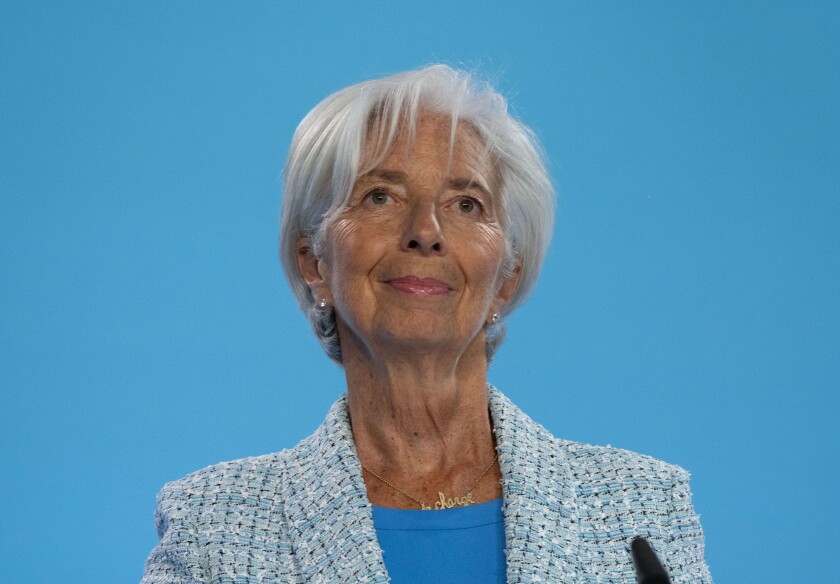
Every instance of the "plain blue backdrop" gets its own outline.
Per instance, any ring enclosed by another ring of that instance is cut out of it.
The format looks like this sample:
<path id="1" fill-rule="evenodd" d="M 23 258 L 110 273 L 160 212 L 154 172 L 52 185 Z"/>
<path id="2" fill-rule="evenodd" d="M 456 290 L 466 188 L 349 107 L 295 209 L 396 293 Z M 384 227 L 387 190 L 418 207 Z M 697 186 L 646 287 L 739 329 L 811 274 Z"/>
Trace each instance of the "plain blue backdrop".
<path id="1" fill-rule="evenodd" d="M 154 496 L 163 483 L 214 462 L 288 448 L 313 430 L 343 388 L 343 374 L 322 355 L 284 282 L 275 252 L 282 162 L 296 124 L 323 96 L 354 82 L 438 61 L 478 70 L 508 96 L 517 115 L 537 132 L 548 154 L 560 207 L 554 240 L 537 292 L 514 316 L 489 378 L 558 437 L 634 449 L 681 465 L 693 472 L 694 502 L 706 530 L 707 559 L 717 583 L 838 582 L 838 404 L 840 300 L 840 11 L 836 2 L 764 2 L 749 2 L 275 2 L 3 2 L 0 6 L 0 378 L 1 500 L 0 559 L 4 582 L 136 582 L 154 543 Z"/>

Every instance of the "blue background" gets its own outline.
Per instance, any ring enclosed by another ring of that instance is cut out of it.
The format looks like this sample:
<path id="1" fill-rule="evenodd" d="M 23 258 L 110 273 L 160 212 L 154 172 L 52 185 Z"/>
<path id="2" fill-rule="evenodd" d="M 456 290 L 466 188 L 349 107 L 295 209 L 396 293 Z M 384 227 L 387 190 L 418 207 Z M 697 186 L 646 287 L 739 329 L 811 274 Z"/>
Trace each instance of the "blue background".
<path id="1" fill-rule="evenodd" d="M 552 248 L 536 293 L 515 316 L 489 377 L 529 414 L 564 438 L 630 448 L 680 464 L 693 472 L 694 501 L 706 531 L 708 560 L 717 583 L 838 581 L 838 356 L 840 352 L 840 73 L 838 2 L 426 2 L 398 7 L 392 2 L 151 2 L 127 4 L 4 2 L 0 8 L 0 302 L 0 438 L 2 443 L 0 558 L 4 582 L 136 582 L 156 538 L 152 519 L 155 493 L 165 482 L 217 461 L 280 450 L 312 432 L 343 387 L 343 375 L 321 353 L 284 282 L 275 252 L 281 167 L 295 125 L 325 95 L 356 81 L 440 61 L 477 69 L 494 81 L 545 144 L 561 206 Z"/>

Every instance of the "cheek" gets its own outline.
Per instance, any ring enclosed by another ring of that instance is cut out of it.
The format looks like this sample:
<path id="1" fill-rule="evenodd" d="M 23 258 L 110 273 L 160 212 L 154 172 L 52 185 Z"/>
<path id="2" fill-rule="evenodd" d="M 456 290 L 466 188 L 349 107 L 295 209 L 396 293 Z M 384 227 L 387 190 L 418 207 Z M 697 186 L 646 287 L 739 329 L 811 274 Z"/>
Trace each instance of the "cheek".
<path id="1" fill-rule="evenodd" d="M 478 228 L 471 238 L 469 244 L 470 256 L 474 262 L 476 274 L 488 278 L 496 279 L 501 273 L 505 254 L 506 244 L 504 236 L 499 229 L 492 226 L 485 225 Z"/>
<path id="2" fill-rule="evenodd" d="M 369 236 L 353 221 L 339 220 L 328 230 L 326 248 L 324 252 L 324 260 L 329 267 L 327 271 L 329 281 L 334 285 L 346 285 L 347 279 L 368 272 L 375 266 L 377 255 L 377 239 Z"/>
<path id="3" fill-rule="evenodd" d="M 329 230 L 327 236 L 327 244 L 324 256 L 329 265 L 340 270 L 342 266 L 348 262 L 352 263 L 354 257 L 364 242 L 358 229 L 352 222 L 340 220 L 333 224 Z"/>
<path id="4" fill-rule="evenodd" d="M 339 219 L 331 225 L 327 232 L 327 237 L 328 247 L 333 250 L 341 250 L 351 241 L 357 237 L 357 229 L 353 221 Z"/>

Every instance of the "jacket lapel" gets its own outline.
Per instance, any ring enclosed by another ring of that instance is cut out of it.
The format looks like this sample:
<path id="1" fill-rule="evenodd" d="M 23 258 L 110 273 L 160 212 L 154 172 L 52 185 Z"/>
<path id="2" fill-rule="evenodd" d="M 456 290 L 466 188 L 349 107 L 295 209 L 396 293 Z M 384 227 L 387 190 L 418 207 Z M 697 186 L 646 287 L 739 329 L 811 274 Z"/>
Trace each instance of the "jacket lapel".
<path id="1" fill-rule="evenodd" d="M 552 435 L 515 406 L 500 392 L 491 386 L 488 396 L 495 431 L 503 485 L 508 584 L 538 582 L 576 582 L 576 560 L 579 538 L 574 488 L 570 467 L 563 452 Z"/>
<path id="2" fill-rule="evenodd" d="M 346 398 L 342 397 L 332 407 L 325 421 L 314 434 L 292 449 L 285 471 L 286 476 L 282 488 L 293 551 L 303 582 L 342 582 L 388 582 L 384 564 L 373 524 L 372 515 L 354 446 L 346 406 Z"/>

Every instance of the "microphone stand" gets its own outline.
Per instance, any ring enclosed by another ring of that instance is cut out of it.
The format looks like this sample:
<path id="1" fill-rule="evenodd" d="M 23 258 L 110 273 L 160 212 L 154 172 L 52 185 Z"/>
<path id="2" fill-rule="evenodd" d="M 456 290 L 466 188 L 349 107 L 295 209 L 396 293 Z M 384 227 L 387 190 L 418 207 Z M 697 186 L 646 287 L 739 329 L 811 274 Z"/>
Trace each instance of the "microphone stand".
<path id="1" fill-rule="evenodd" d="M 636 537 L 631 544 L 631 552 L 639 584 L 671 584 L 670 578 L 647 540 L 642 537 Z"/>

